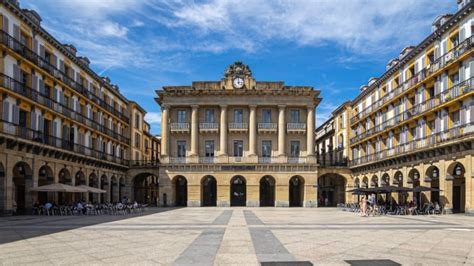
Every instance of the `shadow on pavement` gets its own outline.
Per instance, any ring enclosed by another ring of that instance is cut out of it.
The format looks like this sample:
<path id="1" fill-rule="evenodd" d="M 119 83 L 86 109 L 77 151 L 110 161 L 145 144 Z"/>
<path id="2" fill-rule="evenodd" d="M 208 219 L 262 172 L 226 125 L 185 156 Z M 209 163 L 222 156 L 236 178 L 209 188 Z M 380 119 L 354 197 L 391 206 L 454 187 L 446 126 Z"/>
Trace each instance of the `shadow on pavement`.
<path id="1" fill-rule="evenodd" d="M 21 240 L 47 235 L 70 230 L 77 229 L 83 227 L 123 220 L 139 217 L 151 215 L 164 212 L 176 210 L 181 208 L 173 208 L 149 208 L 143 212 L 134 214 L 118 215 L 95 215 L 55 216 L 50 216 L 24 215 L 18 216 L 0 217 L 0 245 Z"/>

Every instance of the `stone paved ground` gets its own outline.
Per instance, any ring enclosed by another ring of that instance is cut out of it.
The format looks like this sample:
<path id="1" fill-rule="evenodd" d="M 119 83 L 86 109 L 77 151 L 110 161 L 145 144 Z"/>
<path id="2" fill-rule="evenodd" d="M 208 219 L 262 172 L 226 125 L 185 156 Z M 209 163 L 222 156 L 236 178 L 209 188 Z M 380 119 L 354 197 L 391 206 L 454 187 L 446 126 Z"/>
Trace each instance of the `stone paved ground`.
<path id="1" fill-rule="evenodd" d="M 392 216 L 367 218 L 333 209 L 279 208 L 184 208 L 180 209 L 156 209 L 140 215 L 124 216 L 62 217 L 41 217 L 29 216 L 0 218 L 0 264 L 7 265 L 34 264 L 101 264 L 140 265 L 144 264 L 183 265 L 228 265 L 257 265 L 261 262 L 278 261 L 309 261 L 316 265 L 336 264 L 349 265 L 346 261 L 371 260 L 390 260 L 398 264 L 449 265 L 474 264 L 474 217 L 459 215 L 427 216 Z"/>

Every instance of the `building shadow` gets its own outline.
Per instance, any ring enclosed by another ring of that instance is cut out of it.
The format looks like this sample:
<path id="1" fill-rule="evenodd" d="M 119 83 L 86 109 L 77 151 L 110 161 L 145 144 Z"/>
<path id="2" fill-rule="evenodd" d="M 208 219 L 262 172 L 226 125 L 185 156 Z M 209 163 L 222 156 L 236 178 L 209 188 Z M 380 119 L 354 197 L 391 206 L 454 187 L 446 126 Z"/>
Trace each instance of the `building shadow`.
<path id="1" fill-rule="evenodd" d="M 122 215 L 84 215 L 62 216 L 27 215 L 0 217 L 0 245 L 18 241 L 47 235 L 94 225 L 130 219 L 140 217 L 181 209 L 183 207 L 168 207 L 164 208 L 149 208 L 144 212 Z"/>

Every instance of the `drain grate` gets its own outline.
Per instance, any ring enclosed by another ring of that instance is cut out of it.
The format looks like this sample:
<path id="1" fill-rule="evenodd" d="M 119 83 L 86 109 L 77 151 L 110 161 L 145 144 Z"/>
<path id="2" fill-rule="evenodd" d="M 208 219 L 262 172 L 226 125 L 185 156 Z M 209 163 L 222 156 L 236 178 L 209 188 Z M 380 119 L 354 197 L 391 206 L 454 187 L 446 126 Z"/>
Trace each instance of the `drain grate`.
<path id="1" fill-rule="evenodd" d="M 397 266 L 402 265 L 394 261 L 387 259 L 376 259 L 372 260 L 345 260 L 345 262 L 346 262 L 352 266 Z"/>
<path id="2" fill-rule="evenodd" d="M 275 262 L 261 262 L 261 265 L 264 266 L 310 266 L 314 265 L 310 262 L 308 261 L 279 261 Z"/>

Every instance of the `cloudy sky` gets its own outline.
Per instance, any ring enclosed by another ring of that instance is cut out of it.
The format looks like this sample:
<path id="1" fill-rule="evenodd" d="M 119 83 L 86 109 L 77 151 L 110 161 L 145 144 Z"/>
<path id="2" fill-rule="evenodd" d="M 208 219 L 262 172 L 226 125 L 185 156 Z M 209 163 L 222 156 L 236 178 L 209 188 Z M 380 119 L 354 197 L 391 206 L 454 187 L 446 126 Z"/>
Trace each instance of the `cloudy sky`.
<path id="1" fill-rule="evenodd" d="M 77 47 L 79 55 L 89 56 L 92 68 L 99 74 L 109 76 L 125 96 L 140 103 L 148 112 L 146 119 L 152 126 L 152 132 L 158 134 L 160 129 L 160 108 L 154 101 L 154 90 L 166 85 L 188 85 L 195 80 L 220 80 L 226 66 L 239 59 L 250 66 L 257 80 L 278 80 L 290 85 L 310 85 L 322 91 L 323 100 L 317 110 L 317 121 L 320 125 L 339 104 L 357 95 L 360 86 L 366 83 L 370 77 L 382 74 L 389 59 L 396 57 L 401 49 L 408 45 L 417 44 L 430 33 L 432 22 L 437 15 L 456 12 L 456 0 L 304 0 L 270 1 L 248 0 L 231 1 L 103 0 L 20 0 L 21 7 L 35 9 L 42 17 L 42 25 L 61 42 L 71 43 Z"/>

